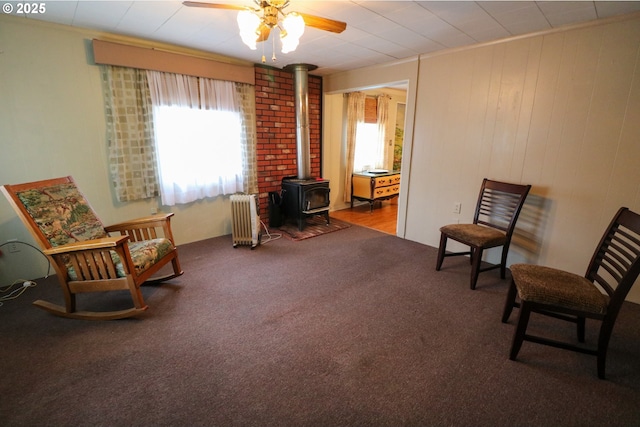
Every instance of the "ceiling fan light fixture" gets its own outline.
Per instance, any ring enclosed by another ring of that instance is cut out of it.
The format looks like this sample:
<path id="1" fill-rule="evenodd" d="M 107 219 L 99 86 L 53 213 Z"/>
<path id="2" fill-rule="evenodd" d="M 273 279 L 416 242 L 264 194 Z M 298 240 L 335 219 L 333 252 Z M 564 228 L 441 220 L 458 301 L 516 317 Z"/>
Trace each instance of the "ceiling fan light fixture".
<path id="1" fill-rule="evenodd" d="M 261 24 L 261 17 L 249 10 L 243 10 L 238 12 L 237 20 L 242 40 L 251 50 L 256 50 L 256 44 L 260 34 L 259 28 Z"/>
<path id="2" fill-rule="evenodd" d="M 258 42 L 266 42 L 270 37 L 272 30 L 277 27 L 280 32 L 280 37 L 282 44 L 282 53 L 293 52 L 298 46 L 300 37 L 304 34 L 305 26 L 338 34 L 342 33 L 347 27 L 346 23 L 328 18 L 297 12 L 284 13 L 283 9 L 289 6 L 290 0 L 252 0 L 256 4 L 253 8 L 232 3 L 227 0 L 222 4 L 203 1 L 192 1 L 188 0 L 181 2 L 188 7 L 198 7 L 216 9 L 229 9 L 239 11 L 237 20 L 242 40 L 250 49 L 256 50 Z M 275 43 L 275 37 L 271 39 Z"/>
<path id="3" fill-rule="evenodd" d="M 293 12 L 286 15 L 282 23 L 283 29 L 280 33 L 280 36 L 282 44 L 282 52 L 286 54 L 295 50 L 298 46 L 300 37 L 303 35 L 305 28 L 305 23 L 303 18 L 298 14 Z"/>

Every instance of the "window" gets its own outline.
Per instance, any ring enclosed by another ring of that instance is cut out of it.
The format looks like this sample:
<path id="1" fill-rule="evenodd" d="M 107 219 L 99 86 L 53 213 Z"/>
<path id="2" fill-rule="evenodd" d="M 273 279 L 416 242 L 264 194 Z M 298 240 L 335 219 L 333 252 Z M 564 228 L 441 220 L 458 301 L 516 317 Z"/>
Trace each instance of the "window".
<path id="1" fill-rule="evenodd" d="M 362 122 L 357 124 L 355 149 L 353 170 L 357 172 L 382 167 L 384 160 L 382 153 L 379 152 L 379 131 L 377 123 L 368 123 Z"/>
<path id="2" fill-rule="evenodd" d="M 187 203 L 198 199 L 242 191 L 243 185 L 243 168 L 241 134 L 241 118 L 239 113 L 219 110 L 206 110 L 181 106 L 170 106 L 163 105 L 154 107 L 154 117 L 160 182 L 163 204 Z"/>
<path id="3" fill-rule="evenodd" d="M 161 196 L 163 205 L 170 206 L 180 203 L 189 203 L 199 199 L 240 192 L 254 194 L 258 193 L 256 155 L 255 93 L 253 85 L 169 73 L 112 66 L 102 66 L 102 77 L 105 96 L 110 171 L 118 201 L 123 202 Z"/>
<path id="4" fill-rule="evenodd" d="M 158 153 L 158 171 L 162 204 L 167 205 L 182 204 L 205 198 L 244 191 L 245 178 L 243 153 L 247 140 L 247 133 L 243 127 L 242 98 L 235 83 L 147 70 L 154 118 L 156 148 Z"/>

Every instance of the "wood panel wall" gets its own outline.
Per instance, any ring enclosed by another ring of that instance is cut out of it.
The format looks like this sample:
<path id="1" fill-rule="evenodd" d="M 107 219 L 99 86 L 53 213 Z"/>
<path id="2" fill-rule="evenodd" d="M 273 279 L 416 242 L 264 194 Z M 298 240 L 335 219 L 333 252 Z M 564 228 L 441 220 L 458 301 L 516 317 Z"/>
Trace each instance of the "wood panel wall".
<path id="1" fill-rule="evenodd" d="M 418 82 L 415 123 L 405 237 L 437 247 L 440 226 L 451 222 L 471 220 L 481 180 L 485 177 L 534 185 L 519 225 L 519 235 L 514 243 L 510 262 L 529 261 L 560 267 L 582 274 L 603 231 L 618 208 L 623 205 L 640 212 L 640 21 L 636 18 L 531 37 L 421 58 Z M 462 214 L 451 213 L 454 202 L 462 202 Z"/>

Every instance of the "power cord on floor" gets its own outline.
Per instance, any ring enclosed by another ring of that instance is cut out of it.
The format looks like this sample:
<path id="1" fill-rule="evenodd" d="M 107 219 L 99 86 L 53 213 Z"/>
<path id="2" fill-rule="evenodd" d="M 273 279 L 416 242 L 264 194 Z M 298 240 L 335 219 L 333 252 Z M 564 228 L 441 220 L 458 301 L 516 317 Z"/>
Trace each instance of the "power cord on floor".
<path id="1" fill-rule="evenodd" d="M 9 241 L 2 244 L 0 244 L 0 249 L 4 246 L 11 244 L 20 244 L 25 245 L 32 248 L 42 255 L 47 261 L 48 265 L 47 272 L 44 278 L 48 278 L 51 270 L 51 264 L 49 260 L 45 254 L 37 247 L 31 244 L 25 242 L 19 241 L 15 240 L 17 241 Z"/>
<path id="2" fill-rule="evenodd" d="M 10 292 L 6 295 L 0 296 L 0 306 L 4 305 L 4 301 L 15 299 L 22 295 L 26 290 L 27 288 L 37 286 L 36 282 L 28 280 L 19 279 L 10 285 L 0 289 L 0 293 L 5 294 L 3 293 Z M 15 285 L 20 285 L 20 286 L 14 289 Z"/>
<path id="3" fill-rule="evenodd" d="M 279 233 L 270 234 L 270 233 L 268 228 L 262 220 L 260 220 L 260 222 L 264 228 L 265 232 L 268 237 L 266 240 L 262 240 L 260 244 L 265 244 L 270 242 L 271 241 L 279 239 L 283 236 Z"/>
<path id="4" fill-rule="evenodd" d="M 22 295 L 26 290 L 27 288 L 36 286 L 37 284 L 33 280 L 18 279 L 12 283 L 12 284 L 0 289 L 0 295 L 10 291 L 10 294 L 0 296 L 0 306 L 2 306 L 4 301 L 15 299 Z M 46 275 L 44 277 L 45 279 L 49 277 L 51 270 L 51 263 L 44 253 L 37 247 L 28 243 L 20 241 L 11 241 L 0 244 L 0 248 L 10 244 L 20 244 L 25 245 L 34 249 L 46 259 L 48 264 Z M 20 285 L 19 287 L 14 289 L 15 285 Z"/>

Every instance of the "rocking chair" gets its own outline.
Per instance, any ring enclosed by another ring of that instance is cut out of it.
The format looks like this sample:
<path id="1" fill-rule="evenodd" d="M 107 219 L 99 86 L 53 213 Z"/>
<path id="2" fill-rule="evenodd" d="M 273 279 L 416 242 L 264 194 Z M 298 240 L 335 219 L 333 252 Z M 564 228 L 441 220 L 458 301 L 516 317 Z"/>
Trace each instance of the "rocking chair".
<path id="1" fill-rule="evenodd" d="M 74 182 L 71 176 L 16 185 L 3 185 L 1 189 L 18 215 L 51 262 L 55 270 L 64 295 L 65 307 L 39 299 L 32 304 L 53 314 L 68 318 L 94 320 L 109 320 L 125 318 L 140 314 L 148 308 L 139 289 L 142 284 L 157 283 L 183 275 L 170 226 L 171 213 L 154 215 L 106 227 L 102 224 Z M 114 290 L 129 290 L 135 307 L 114 311 L 78 311 L 76 307 L 76 293 L 101 292 Z M 173 273 L 160 277 L 151 277 L 171 261 Z M 111 238 L 109 233 L 119 233 Z"/>

